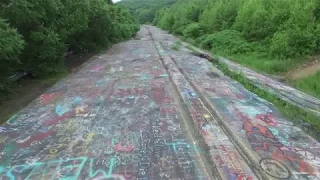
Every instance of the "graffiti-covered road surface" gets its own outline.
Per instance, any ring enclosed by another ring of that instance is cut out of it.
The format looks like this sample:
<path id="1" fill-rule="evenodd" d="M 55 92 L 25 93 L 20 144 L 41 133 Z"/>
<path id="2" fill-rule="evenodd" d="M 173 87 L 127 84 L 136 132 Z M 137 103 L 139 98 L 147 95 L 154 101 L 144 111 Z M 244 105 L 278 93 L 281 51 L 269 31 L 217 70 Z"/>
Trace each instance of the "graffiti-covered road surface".
<path id="1" fill-rule="evenodd" d="M 215 120 L 205 126 L 205 128 L 214 131 L 212 135 L 203 130 L 201 131 L 205 140 L 213 137 L 212 141 L 215 143 L 221 139 L 219 131 L 216 126 L 218 124 L 232 141 L 238 152 L 247 159 L 249 165 L 258 178 L 269 179 L 293 179 L 297 180 L 306 179 L 320 179 L 320 143 L 315 140 L 296 127 L 279 113 L 274 106 L 245 89 L 242 85 L 225 76 L 207 60 L 194 56 L 182 46 L 178 52 L 171 49 L 172 45 L 179 40 L 173 36 L 157 28 L 148 27 L 164 61 L 168 63 L 168 72 L 172 77 L 174 83 L 181 87 L 184 101 L 188 106 L 192 106 L 194 102 L 186 92 L 192 91 L 195 95 L 199 97 L 209 110 L 214 114 Z M 232 149 L 225 149 L 225 153 L 230 155 L 234 153 Z M 215 163 L 219 171 L 221 163 Z M 183 82 L 187 82 L 188 86 L 182 86 Z"/>
<path id="2" fill-rule="evenodd" d="M 247 91 L 240 85 L 224 75 L 205 60 L 194 56 L 185 49 L 174 51 L 169 47 L 178 39 L 155 27 L 142 26 L 135 39 L 114 45 L 111 49 L 92 58 L 77 71 L 59 82 L 25 108 L 13 116 L 0 127 L 0 180 L 78 180 L 213 180 L 217 179 L 236 180 L 277 179 L 320 179 L 320 144 L 282 117 L 272 105 Z"/>

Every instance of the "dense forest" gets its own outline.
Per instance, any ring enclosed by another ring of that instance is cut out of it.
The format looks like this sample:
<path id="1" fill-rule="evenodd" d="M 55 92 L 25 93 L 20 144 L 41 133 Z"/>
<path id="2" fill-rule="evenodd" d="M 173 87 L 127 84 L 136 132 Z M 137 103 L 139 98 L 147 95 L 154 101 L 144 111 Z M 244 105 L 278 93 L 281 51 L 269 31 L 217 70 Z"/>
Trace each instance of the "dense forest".
<path id="1" fill-rule="evenodd" d="M 176 0 L 123 0 L 118 3 L 118 4 L 125 7 L 130 9 L 130 12 L 138 18 L 141 24 L 150 23 L 152 23 L 155 17 L 155 14 L 157 10 L 168 7 L 178 1 Z"/>
<path id="2" fill-rule="evenodd" d="M 110 0 L 17 0 L 2 0 L 0 3 L 0 95 L 6 94 L 10 89 L 12 82 L 9 77 L 19 71 L 30 71 L 40 77 L 59 73 L 65 69 L 64 61 L 64 57 L 67 52 L 82 53 L 95 52 L 112 44 L 119 41 L 133 36 L 139 28 L 138 23 L 128 10 L 113 4 Z"/>
<path id="3" fill-rule="evenodd" d="M 233 55 L 245 55 L 251 57 L 256 55 L 256 59 L 265 59 L 266 61 L 259 61 L 249 62 L 253 59 L 249 59 L 247 63 L 258 63 L 255 68 L 274 73 L 284 72 L 290 68 L 290 63 L 294 65 L 294 59 L 300 57 L 312 54 L 319 51 L 320 43 L 320 26 L 319 22 L 320 14 L 319 7 L 320 1 L 312 0 L 307 1 L 303 0 L 186 0 L 178 2 L 169 8 L 165 8 L 158 11 L 155 18 L 154 23 L 160 27 L 183 37 L 193 43 L 198 44 L 203 48 L 211 50 L 218 54 Z M 267 66 L 259 65 L 265 62 L 270 62 Z M 274 58 L 276 61 L 269 60 Z"/>

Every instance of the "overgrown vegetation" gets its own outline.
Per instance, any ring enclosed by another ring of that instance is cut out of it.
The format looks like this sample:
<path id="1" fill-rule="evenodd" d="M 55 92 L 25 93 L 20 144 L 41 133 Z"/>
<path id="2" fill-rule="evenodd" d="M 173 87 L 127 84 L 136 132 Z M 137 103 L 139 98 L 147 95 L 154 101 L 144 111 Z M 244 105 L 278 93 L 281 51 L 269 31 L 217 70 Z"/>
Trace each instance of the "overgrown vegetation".
<path id="1" fill-rule="evenodd" d="M 5 0 L 0 2 L 0 64 L 1 62 L 0 71 L 0 98 L 9 91 L 11 82 L 8 77 L 14 74 L 18 71 L 31 71 L 39 77 L 48 76 L 53 76 L 64 71 L 65 67 L 64 62 L 64 56 L 66 52 L 81 53 L 94 52 L 111 45 L 111 44 L 130 37 L 135 34 L 139 27 L 135 20 L 131 15 L 128 10 L 118 7 L 108 0 L 41 0 Z"/>
<path id="2" fill-rule="evenodd" d="M 125 7 L 130 9 L 130 12 L 138 18 L 141 24 L 149 24 L 153 23 L 153 19 L 154 21 L 156 11 L 162 8 L 167 7 L 168 7 L 178 1 L 176 0 L 121 0 L 118 4 Z"/>
<path id="3" fill-rule="evenodd" d="M 200 0 L 184 0 L 178 2 L 169 8 L 163 8 L 157 12 L 154 22 L 157 26 L 167 30 L 172 33 L 183 36 L 187 41 L 220 55 L 231 57 L 240 63 L 268 73 L 278 74 L 284 72 L 300 63 L 302 59 L 306 56 L 319 51 L 320 43 L 320 25 L 319 21 L 320 13 L 320 5 L 319 1 L 313 0 L 308 1 L 300 0 Z"/>
<path id="4" fill-rule="evenodd" d="M 178 40 L 180 41 L 175 42 L 171 47 L 171 49 L 175 50 L 179 50 L 182 44 L 182 41 Z"/>
<path id="5" fill-rule="evenodd" d="M 320 72 L 319 72 L 314 75 L 297 80 L 294 80 L 293 83 L 295 86 L 295 87 L 308 93 L 316 97 L 320 98 L 320 82 L 319 84 L 320 78 Z"/>
<path id="6" fill-rule="evenodd" d="M 224 74 L 234 79 L 240 83 L 248 90 L 252 92 L 262 98 L 270 102 L 277 107 L 277 108 L 287 119 L 291 121 L 296 125 L 300 126 L 305 132 L 313 137 L 319 141 L 320 139 L 320 123 L 318 117 L 316 116 L 312 113 L 295 106 L 268 92 L 254 85 L 251 81 L 246 78 L 241 74 L 231 71 L 229 69 L 225 64 L 219 63 L 218 64 L 218 68 L 224 72 Z"/>
<path id="7" fill-rule="evenodd" d="M 180 0 L 170 7 L 161 9 L 157 11 L 154 21 L 155 25 L 181 37 L 188 42 L 194 45 L 230 59 L 255 70 L 277 75 L 283 74 L 304 64 L 308 60 L 307 56 L 318 54 L 320 49 L 320 0 L 246 0 Z M 311 94 L 319 97 L 320 91 L 315 76 L 293 83 L 299 88 Z"/>

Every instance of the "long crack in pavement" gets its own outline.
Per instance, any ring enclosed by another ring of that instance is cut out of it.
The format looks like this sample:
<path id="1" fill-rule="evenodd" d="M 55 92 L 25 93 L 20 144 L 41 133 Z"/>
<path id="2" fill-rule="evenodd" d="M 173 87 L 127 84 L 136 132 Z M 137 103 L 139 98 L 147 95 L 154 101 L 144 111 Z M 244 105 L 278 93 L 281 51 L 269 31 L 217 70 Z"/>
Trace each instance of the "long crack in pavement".
<path id="1" fill-rule="evenodd" d="M 74 179 L 115 180 L 147 179 L 162 180 L 170 179 L 177 180 L 208 180 L 217 179 L 240 180 L 267 179 L 320 179 L 320 144 L 284 119 L 272 105 L 247 91 L 240 85 L 225 76 L 204 59 L 196 57 L 185 51 L 172 51 L 170 47 L 177 39 L 161 30 L 151 26 L 142 26 L 135 40 L 130 40 L 116 45 L 109 50 L 94 57 L 77 72 L 60 81 L 28 106 L 8 120 L 0 129 L 0 179 L 21 180 L 46 179 L 76 180 Z"/>

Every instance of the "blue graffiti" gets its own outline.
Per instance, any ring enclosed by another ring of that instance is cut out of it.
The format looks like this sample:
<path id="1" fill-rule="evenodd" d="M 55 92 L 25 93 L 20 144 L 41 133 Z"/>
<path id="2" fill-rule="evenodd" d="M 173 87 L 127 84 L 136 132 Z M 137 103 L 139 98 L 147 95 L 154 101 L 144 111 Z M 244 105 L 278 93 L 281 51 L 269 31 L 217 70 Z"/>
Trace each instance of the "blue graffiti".
<path id="1" fill-rule="evenodd" d="M 6 168 L 4 166 L 0 166 L 0 174 L 6 171 L 5 170 Z"/>
<path id="2" fill-rule="evenodd" d="M 61 116 L 67 112 L 68 110 L 59 104 L 56 106 L 55 112 L 60 116 Z"/>
<path id="3" fill-rule="evenodd" d="M 19 179 L 21 176 L 25 176 L 24 179 L 29 180 L 36 178 L 43 177 L 47 177 L 48 179 L 71 180 L 78 180 L 82 170 L 83 170 L 86 163 L 89 160 L 88 177 L 91 178 L 95 177 L 100 174 L 107 179 L 113 177 L 113 171 L 118 161 L 115 157 L 111 157 L 105 165 L 109 168 L 107 172 L 103 170 L 94 170 L 94 159 L 88 159 L 87 157 L 79 157 L 77 158 L 71 158 L 54 160 L 46 162 L 37 162 L 30 164 L 17 165 L 9 167 L 9 165 L 7 171 L 5 166 L 0 166 L 0 174 L 6 172 L 5 176 L 11 180 Z"/>
<path id="4" fill-rule="evenodd" d="M 73 99 L 73 104 L 76 105 L 80 104 L 82 102 L 82 98 L 78 96 Z"/>

